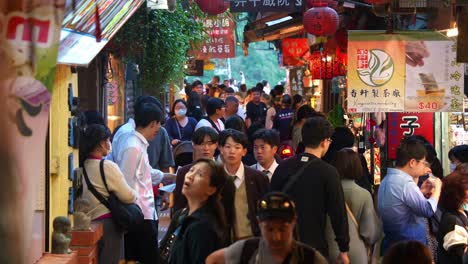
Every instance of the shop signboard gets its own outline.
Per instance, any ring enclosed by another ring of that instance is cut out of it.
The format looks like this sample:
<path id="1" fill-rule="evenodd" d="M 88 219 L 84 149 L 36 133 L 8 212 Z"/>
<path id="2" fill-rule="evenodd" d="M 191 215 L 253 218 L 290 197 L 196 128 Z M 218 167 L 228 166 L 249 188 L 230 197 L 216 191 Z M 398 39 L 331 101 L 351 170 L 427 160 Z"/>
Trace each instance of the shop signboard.
<path id="1" fill-rule="evenodd" d="M 387 129 L 388 133 L 387 140 L 388 159 L 392 160 L 396 158 L 396 151 L 401 139 L 408 136 L 417 135 L 423 136 L 425 138 L 432 144 L 434 144 L 434 113 L 429 113 L 403 112 L 405 113 L 388 113 L 388 125 Z"/>
<path id="2" fill-rule="evenodd" d="M 295 12 L 302 12 L 304 5 L 304 0 L 230 0 L 230 11 L 233 12 L 288 12 L 290 13 Z"/>
<path id="3" fill-rule="evenodd" d="M 189 54 L 194 56 L 197 59 L 209 59 L 216 58 L 220 59 L 233 58 L 235 57 L 235 41 L 234 34 L 235 26 L 233 20 L 224 14 L 223 14 L 203 20 L 203 25 L 205 29 L 209 36 L 207 40 L 198 47 L 191 50 Z"/>
<path id="4" fill-rule="evenodd" d="M 71 5 L 66 12 L 63 22 L 60 38 L 60 46 L 58 58 L 58 63 L 61 64 L 81 66 L 87 66 L 108 42 L 141 5 L 144 0 L 138 0 L 130 1 L 124 0 L 106 1 L 82 0 L 77 2 L 74 9 Z M 96 22 L 96 4 L 99 4 L 99 22 L 101 30 L 100 39 L 96 39 Z"/>
<path id="5" fill-rule="evenodd" d="M 7 235 L 11 240 L 9 244 L 21 250 L 20 254 L 13 256 L 21 263 L 35 263 L 41 255 L 44 236 L 43 225 L 39 228 L 33 228 L 33 222 L 43 223 L 43 213 L 45 209 L 45 154 L 51 96 L 54 84 L 60 32 L 64 12 L 65 0 L 48 0 L 36 1 L 16 0 L 0 6 L 0 78 L 0 97 L 5 117 L 2 121 L 2 128 L 1 139 L 3 143 L 3 147 L 0 151 L 4 161 L 2 166 L 3 178 L 3 191 L 8 193 L 11 204 L 15 205 L 14 211 L 6 210 L 3 216 L 2 225 L 7 226 L 6 221 L 13 223 Z M 4 167 L 5 163 L 11 168 L 10 172 Z M 21 233 L 14 233 L 17 226 Z"/>
<path id="6" fill-rule="evenodd" d="M 464 84 L 463 71 L 463 64 L 456 62 L 456 42 L 437 32 L 398 32 L 394 34 L 386 34 L 382 32 L 369 31 L 365 32 L 356 32 L 350 31 L 348 46 L 348 80 L 349 84 L 348 95 L 348 112 L 400 112 L 404 111 L 431 112 L 448 112 L 461 111 L 463 103 L 463 90 Z"/>
<path id="7" fill-rule="evenodd" d="M 283 66 L 301 66 L 305 64 L 309 55 L 309 47 L 307 42 L 307 38 L 286 38 L 281 41 L 283 60 Z"/>

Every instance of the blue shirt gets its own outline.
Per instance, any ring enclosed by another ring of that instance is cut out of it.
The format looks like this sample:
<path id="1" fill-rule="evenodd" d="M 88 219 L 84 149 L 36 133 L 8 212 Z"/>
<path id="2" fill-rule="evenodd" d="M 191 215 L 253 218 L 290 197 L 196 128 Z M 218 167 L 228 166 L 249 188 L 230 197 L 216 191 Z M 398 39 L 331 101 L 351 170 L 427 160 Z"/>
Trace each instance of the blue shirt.
<path id="1" fill-rule="evenodd" d="M 428 218 L 432 216 L 436 210 L 437 206 L 437 201 L 431 198 L 426 199 L 411 176 L 401 170 L 389 168 L 386 176 L 381 183 L 378 193 L 378 207 L 383 224 L 385 236 L 383 242 L 383 251 L 396 242 L 403 240 L 417 240 L 427 245 L 426 231 L 424 218 Z"/>

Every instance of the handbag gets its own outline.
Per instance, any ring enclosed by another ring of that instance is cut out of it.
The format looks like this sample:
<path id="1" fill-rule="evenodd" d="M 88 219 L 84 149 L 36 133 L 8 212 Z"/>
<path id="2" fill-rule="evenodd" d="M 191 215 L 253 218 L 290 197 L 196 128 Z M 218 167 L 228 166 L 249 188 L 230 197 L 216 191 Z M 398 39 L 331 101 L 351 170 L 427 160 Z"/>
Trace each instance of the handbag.
<path id="1" fill-rule="evenodd" d="M 169 227 L 165 237 L 161 241 L 159 247 L 159 264 L 166 264 L 170 263 L 171 256 L 173 247 L 178 237 L 181 232 L 182 224 L 183 219 L 187 216 L 187 209 L 185 208 L 175 213 L 173 217 L 173 221 Z"/>
<path id="2" fill-rule="evenodd" d="M 83 165 L 83 170 L 86 182 L 88 188 L 95 197 L 104 205 L 109 209 L 112 215 L 112 218 L 116 224 L 120 226 L 124 230 L 130 230 L 134 227 L 139 225 L 143 223 L 144 217 L 141 208 L 137 204 L 133 203 L 128 204 L 121 202 L 117 196 L 113 192 L 109 191 L 104 172 L 104 158 L 100 162 L 100 173 L 102 180 L 109 195 L 107 200 L 97 191 L 91 183 L 87 174 L 86 170 Z"/>

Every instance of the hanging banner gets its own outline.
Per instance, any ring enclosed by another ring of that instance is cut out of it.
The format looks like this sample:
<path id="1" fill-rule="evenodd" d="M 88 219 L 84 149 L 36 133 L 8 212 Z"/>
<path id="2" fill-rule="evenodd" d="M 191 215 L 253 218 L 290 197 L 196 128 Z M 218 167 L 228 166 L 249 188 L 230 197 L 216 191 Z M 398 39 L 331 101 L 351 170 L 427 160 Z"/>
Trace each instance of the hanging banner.
<path id="1" fill-rule="evenodd" d="M 193 49 L 188 53 L 198 59 L 205 59 L 220 58 L 218 59 L 235 58 L 235 40 L 234 35 L 235 25 L 232 19 L 223 14 L 222 14 L 212 18 L 208 18 L 203 21 L 204 28 L 208 33 L 209 39 L 204 43 L 197 49 Z"/>
<path id="2" fill-rule="evenodd" d="M 408 112 L 404 113 L 388 113 L 388 129 L 387 127 L 388 134 L 387 138 L 388 140 L 388 159 L 392 160 L 396 158 L 396 152 L 397 148 L 400 143 L 401 139 L 408 136 L 417 135 L 423 136 L 426 139 L 432 144 L 434 144 L 434 113 L 413 113 Z"/>
<path id="3" fill-rule="evenodd" d="M 230 12 L 286 12 L 290 13 L 295 12 L 303 12 L 304 0 L 231 0 L 230 7 Z"/>
<path id="4" fill-rule="evenodd" d="M 438 32 L 398 32 L 394 34 L 385 34 L 381 32 L 372 31 L 365 32 L 350 31 L 348 46 L 348 112 L 398 112 L 407 111 L 428 112 L 461 111 L 463 95 L 463 65 L 456 63 L 456 43 Z"/>
<path id="5" fill-rule="evenodd" d="M 14 177 L 15 186 L 4 186 L 5 189 L 10 188 L 12 196 L 8 198 L 17 204 L 15 212 L 5 212 L 4 217 L 15 221 L 15 226 L 21 226 L 23 236 L 22 241 L 18 244 L 12 241 L 12 245 L 22 249 L 22 253 L 18 256 L 18 262 L 25 263 L 35 263 L 42 253 L 43 238 L 43 227 L 33 229 L 33 223 L 41 223 L 44 219 L 35 210 L 44 212 L 45 191 L 39 191 L 45 185 L 45 151 L 51 96 L 55 77 L 60 31 L 64 12 L 65 0 L 49 0 L 35 1 L 17 0 L 7 2 L 0 6 L 0 66 L 2 74 L 0 76 L 0 100 L 5 106 L 7 119 L 3 125 L 2 130 L 11 136 L 7 142 L 11 147 L 7 156 L 14 167 L 14 175 L 4 175 Z"/>
<path id="6" fill-rule="evenodd" d="M 288 66 L 301 66 L 305 64 L 310 54 L 309 51 L 309 47 L 307 42 L 307 38 L 286 38 L 281 41 L 283 60 L 283 65 Z"/>

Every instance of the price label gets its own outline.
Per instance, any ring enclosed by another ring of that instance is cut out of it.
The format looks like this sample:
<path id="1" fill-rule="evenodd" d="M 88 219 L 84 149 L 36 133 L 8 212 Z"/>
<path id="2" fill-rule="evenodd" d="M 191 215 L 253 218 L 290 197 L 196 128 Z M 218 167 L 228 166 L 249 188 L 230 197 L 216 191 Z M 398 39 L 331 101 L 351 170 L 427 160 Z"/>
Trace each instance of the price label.
<path id="1" fill-rule="evenodd" d="M 422 110 L 425 109 L 430 109 L 435 110 L 439 109 L 439 104 L 436 102 L 421 102 L 418 104 L 418 108 Z"/>

